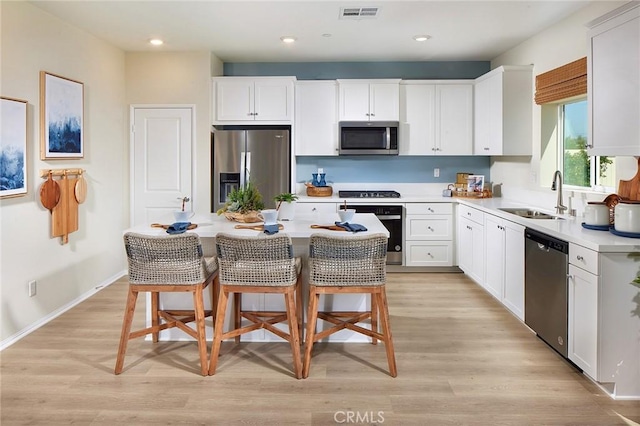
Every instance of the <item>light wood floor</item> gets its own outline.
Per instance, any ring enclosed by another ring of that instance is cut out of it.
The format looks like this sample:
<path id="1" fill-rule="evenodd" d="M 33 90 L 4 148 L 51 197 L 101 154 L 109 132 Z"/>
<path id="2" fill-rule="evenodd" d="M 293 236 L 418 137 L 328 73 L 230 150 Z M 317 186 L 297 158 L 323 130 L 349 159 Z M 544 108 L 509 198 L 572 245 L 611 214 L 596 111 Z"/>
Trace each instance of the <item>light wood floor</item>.
<path id="1" fill-rule="evenodd" d="M 133 425 L 186 424 L 326 425 L 335 424 L 434 425 L 624 425 L 640 423 L 640 401 L 613 401 L 583 375 L 543 343 L 501 305 L 462 274 L 438 273 L 390 274 L 387 288 L 399 376 L 394 379 L 388 375 L 384 345 L 330 343 L 316 346 L 309 379 L 297 380 L 292 376 L 289 343 L 224 343 L 216 376 L 200 377 L 196 344 L 189 342 L 162 342 L 155 345 L 140 338 L 130 342 L 123 374 L 115 377 L 113 371 L 126 295 L 126 281 L 119 281 L 1 352 L 1 425 L 30 424 Z M 136 318 L 139 326 L 143 320 L 144 298 L 140 299 Z"/>

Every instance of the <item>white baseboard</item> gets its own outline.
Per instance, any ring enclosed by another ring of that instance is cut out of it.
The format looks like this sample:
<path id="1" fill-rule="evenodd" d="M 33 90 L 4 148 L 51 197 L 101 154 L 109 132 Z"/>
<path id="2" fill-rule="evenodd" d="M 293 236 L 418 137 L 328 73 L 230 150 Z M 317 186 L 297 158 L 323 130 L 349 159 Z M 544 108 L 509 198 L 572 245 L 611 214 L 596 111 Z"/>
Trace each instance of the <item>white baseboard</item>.
<path id="1" fill-rule="evenodd" d="M 125 269 L 108 278 L 91 290 L 85 293 L 63 306 L 62 306 L 28 327 L 20 331 L 0 342 L 0 352 L 21 339 L 59 316 L 113 283 L 128 273 Z"/>

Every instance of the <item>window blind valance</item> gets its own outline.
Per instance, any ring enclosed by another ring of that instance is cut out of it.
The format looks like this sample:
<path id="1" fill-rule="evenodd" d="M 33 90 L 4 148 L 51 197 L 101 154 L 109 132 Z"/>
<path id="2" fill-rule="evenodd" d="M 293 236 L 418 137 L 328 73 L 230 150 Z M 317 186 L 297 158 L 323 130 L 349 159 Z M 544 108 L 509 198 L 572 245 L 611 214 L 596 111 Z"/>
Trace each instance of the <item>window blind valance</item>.
<path id="1" fill-rule="evenodd" d="M 535 101 L 538 105 L 562 100 L 570 97 L 587 94 L 587 58 L 585 57 L 536 76 L 536 86 Z"/>

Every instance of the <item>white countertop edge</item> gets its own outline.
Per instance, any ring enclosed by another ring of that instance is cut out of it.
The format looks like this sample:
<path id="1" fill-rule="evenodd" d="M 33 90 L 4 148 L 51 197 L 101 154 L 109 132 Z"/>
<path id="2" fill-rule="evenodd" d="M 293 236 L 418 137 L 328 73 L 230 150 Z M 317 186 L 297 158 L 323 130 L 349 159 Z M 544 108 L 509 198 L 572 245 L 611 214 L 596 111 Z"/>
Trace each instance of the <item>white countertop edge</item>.
<path id="1" fill-rule="evenodd" d="M 623 253 L 640 251 L 640 239 L 621 237 L 606 231 L 589 230 L 582 227 L 583 218 L 566 215 L 558 215 L 551 209 L 543 209 L 532 205 L 501 198 L 474 199 L 459 197 L 444 197 L 438 194 L 428 194 L 402 193 L 401 198 L 346 198 L 347 204 L 371 204 L 388 205 L 410 203 L 425 203 L 434 202 L 460 204 L 465 204 L 501 218 L 547 234 L 565 241 L 572 243 L 603 253 Z M 521 207 L 530 208 L 563 218 L 563 220 L 529 219 L 498 210 L 510 207 Z M 339 198 L 336 193 L 329 197 L 312 197 L 299 195 L 299 202 L 308 203 L 342 203 L 345 199 Z"/>

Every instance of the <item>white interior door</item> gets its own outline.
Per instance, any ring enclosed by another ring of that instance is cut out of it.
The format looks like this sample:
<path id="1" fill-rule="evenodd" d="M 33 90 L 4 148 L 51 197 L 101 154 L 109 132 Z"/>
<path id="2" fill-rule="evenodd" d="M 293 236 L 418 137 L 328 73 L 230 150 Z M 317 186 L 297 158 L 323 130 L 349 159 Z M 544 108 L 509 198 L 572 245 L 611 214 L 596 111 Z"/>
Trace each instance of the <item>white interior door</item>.
<path id="1" fill-rule="evenodd" d="M 132 155 L 131 226 L 154 223 L 172 223 L 173 219 L 172 211 L 182 207 L 179 198 L 186 197 L 192 198 L 192 151 L 194 132 L 194 120 L 195 114 L 192 106 L 163 106 L 157 107 L 131 106 L 132 124 Z M 189 202 L 187 209 L 192 208 Z"/>

